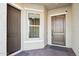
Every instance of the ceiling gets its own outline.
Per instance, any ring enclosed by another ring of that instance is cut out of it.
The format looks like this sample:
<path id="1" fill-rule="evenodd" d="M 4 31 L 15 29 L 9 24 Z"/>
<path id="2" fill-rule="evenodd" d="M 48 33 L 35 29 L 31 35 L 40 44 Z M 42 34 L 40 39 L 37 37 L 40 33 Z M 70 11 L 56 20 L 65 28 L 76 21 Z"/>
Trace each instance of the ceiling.
<path id="1" fill-rule="evenodd" d="M 65 6 L 71 5 L 71 3 L 32 3 L 35 4 L 42 5 L 46 7 L 48 11 L 49 10 L 53 10 L 51 9 L 59 8 Z"/>
<path id="2" fill-rule="evenodd" d="M 57 8 L 59 8 L 65 6 L 71 5 L 71 3 L 18 3 L 18 5 L 20 5 L 22 7 L 28 6 L 28 4 L 37 5 L 46 6 L 44 7 L 48 10 L 51 10 Z"/>

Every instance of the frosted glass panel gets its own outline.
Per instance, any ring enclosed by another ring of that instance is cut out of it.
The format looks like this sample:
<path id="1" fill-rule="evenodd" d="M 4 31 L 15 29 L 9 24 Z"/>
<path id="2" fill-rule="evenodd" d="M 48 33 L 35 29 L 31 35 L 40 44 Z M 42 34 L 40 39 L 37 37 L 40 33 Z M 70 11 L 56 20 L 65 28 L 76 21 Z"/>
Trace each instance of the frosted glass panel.
<path id="1" fill-rule="evenodd" d="M 28 15 L 29 21 L 29 38 L 39 38 L 39 31 L 40 19 L 40 14 L 29 13 Z"/>
<path id="2" fill-rule="evenodd" d="M 30 19 L 30 25 L 39 25 L 39 19 L 37 18 L 32 18 L 34 19 L 30 18 L 29 21 Z"/>
<path id="3" fill-rule="evenodd" d="M 38 14 L 29 13 L 28 15 L 29 17 L 30 25 L 39 25 L 40 23 L 39 19 L 40 21 L 40 15 Z"/>
<path id="4" fill-rule="evenodd" d="M 38 38 L 39 36 L 39 27 L 30 27 L 30 31 L 29 36 L 31 38 Z"/>

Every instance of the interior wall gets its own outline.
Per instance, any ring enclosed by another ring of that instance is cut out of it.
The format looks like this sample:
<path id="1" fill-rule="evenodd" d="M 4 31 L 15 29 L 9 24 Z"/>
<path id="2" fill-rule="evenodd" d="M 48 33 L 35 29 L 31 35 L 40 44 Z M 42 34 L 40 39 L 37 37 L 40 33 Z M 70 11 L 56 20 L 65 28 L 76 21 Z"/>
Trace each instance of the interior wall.
<path id="1" fill-rule="evenodd" d="M 71 48 L 72 41 L 71 40 L 71 18 L 72 10 L 71 6 L 67 6 L 63 7 L 51 10 L 48 11 L 48 44 L 51 44 L 51 14 L 53 16 L 62 14 L 66 14 L 66 30 L 64 31 L 66 31 L 65 35 L 66 39 L 65 38 L 66 42 L 66 47 Z M 67 11 L 67 12 L 66 13 L 66 11 Z"/>
<path id="2" fill-rule="evenodd" d="M 6 26 L 7 13 L 7 7 L 6 3 L 0 3 L 0 56 L 2 56 L 6 55 L 6 30 L 7 24 Z"/>
<path id="3" fill-rule="evenodd" d="M 33 11 L 35 10 L 27 10 L 26 8 L 25 13 L 25 17 L 26 15 L 27 17 L 27 13 L 30 12 L 35 12 L 40 14 L 40 38 L 29 38 L 29 28 L 28 19 L 26 16 L 24 21 L 25 24 L 24 29 L 25 27 L 24 34 L 24 50 L 28 50 L 35 49 L 43 48 L 44 46 L 44 12 L 39 11 L 41 12 L 38 11 L 38 10 Z"/>
<path id="4" fill-rule="evenodd" d="M 75 4 L 77 3 L 73 4 L 72 5 L 72 47 L 75 53 L 75 54 L 79 56 L 79 3 Z"/>
<path id="5" fill-rule="evenodd" d="M 18 4 L 16 4 L 20 6 L 20 5 L 24 8 L 23 9 L 21 13 L 22 13 L 22 18 L 21 22 L 22 22 L 21 26 L 22 26 L 21 30 L 22 34 L 21 33 L 22 37 L 22 42 L 23 42 L 22 46 L 22 50 L 26 50 L 37 49 L 45 47 L 44 46 L 44 7 L 42 6 L 35 5 L 31 4 L 27 4 L 24 6 L 20 4 Z M 41 14 L 41 20 L 40 24 L 41 22 L 40 26 L 41 26 L 40 30 L 43 30 L 41 32 L 41 36 L 39 40 L 35 39 L 36 40 L 32 40 L 28 38 L 28 31 L 29 33 L 28 28 L 28 22 L 27 13 L 28 11 L 33 12 L 31 11 L 36 11 L 36 12 Z M 39 8 L 38 9 L 38 7 L 39 7 Z"/>
<path id="6" fill-rule="evenodd" d="M 28 10 L 32 10 L 30 9 L 35 10 L 41 11 L 44 13 L 42 15 L 45 17 L 41 19 L 44 19 L 44 35 L 43 33 L 44 37 L 44 41 L 42 41 L 42 45 L 44 42 L 44 45 L 47 45 L 47 41 L 49 45 L 50 43 L 50 37 L 51 39 L 50 34 L 50 26 L 46 24 L 51 24 L 50 23 L 49 18 L 50 20 L 49 16 L 50 18 L 50 15 L 55 15 L 64 13 L 68 14 L 66 16 L 66 47 L 70 47 L 69 48 L 71 47 L 71 42 L 72 44 L 71 39 L 71 13 L 72 9 L 71 11 L 71 6 L 67 6 L 65 7 L 59 8 L 52 10 L 48 11 L 48 14 L 47 11 L 44 7 L 44 6 L 37 5 L 33 4 L 16 4 L 18 5 L 22 7 L 23 7 L 24 10 L 23 12 L 24 12 L 25 17 L 23 16 L 24 17 L 24 21 L 21 22 L 25 22 L 22 24 L 27 25 L 26 22 L 27 22 L 26 19 L 26 15 L 27 17 L 26 12 Z M 24 37 L 23 35 L 24 40 L 23 38 L 25 44 L 22 46 L 26 46 L 30 44 L 33 48 L 32 44 L 33 45 L 32 43 L 34 42 L 35 45 L 36 44 L 33 40 L 33 42 L 31 41 L 25 41 L 27 40 L 26 35 L 27 37 L 27 33 L 24 31 L 28 31 L 25 29 L 27 29 L 25 25 L 23 28 L 24 28 L 23 31 L 24 29 L 23 33 Z M 24 47 L 24 49 L 29 49 L 27 47 Z M 65 12 L 67 9 L 67 13 Z M 39 42 L 39 43 L 41 42 L 37 41 L 35 42 Z M 32 48 L 29 47 L 30 50 Z M 48 16 L 48 21 L 47 19 Z M 25 6 L 23 6 L 23 5 L 24 5 Z M 47 23 L 47 22 L 48 22 L 49 23 Z M 48 28 L 48 29 L 47 30 L 47 28 Z M 26 45 L 26 43 L 27 43 L 27 44 Z M 36 47 L 37 47 L 37 46 L 36 45 Z"/>

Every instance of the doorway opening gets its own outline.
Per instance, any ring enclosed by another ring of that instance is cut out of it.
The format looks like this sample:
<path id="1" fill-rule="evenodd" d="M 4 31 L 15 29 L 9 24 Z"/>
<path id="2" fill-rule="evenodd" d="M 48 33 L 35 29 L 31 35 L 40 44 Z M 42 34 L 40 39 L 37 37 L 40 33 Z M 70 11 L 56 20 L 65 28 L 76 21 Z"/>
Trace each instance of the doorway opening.
<path id="1" fill-rule="evenodd" d="M 65 46 L 65 14 L 62 15 L 52 16 L 51 17 L 51 38 L 52 44 L 58 45 Z"/>

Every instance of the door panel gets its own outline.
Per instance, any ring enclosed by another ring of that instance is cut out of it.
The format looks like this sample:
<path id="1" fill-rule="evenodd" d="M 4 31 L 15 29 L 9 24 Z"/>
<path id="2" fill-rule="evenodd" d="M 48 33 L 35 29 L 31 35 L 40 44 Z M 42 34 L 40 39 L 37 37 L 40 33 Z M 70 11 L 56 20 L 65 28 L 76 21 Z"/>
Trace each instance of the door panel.
<path id="1" fill-rule="evenodd" d="M 21 18 L 21 11 L 9 5 L 7 5 L 7 55 L 8 55 L 14 52 L 19 50 L 21 47 L 21 29 L 20 31 L 21 27 L 21 21 L 20 23 L 21 19 L 20 16 Z"/>
<path id="2" fill-rule="evenodd" d="M 52 29 L 52 44 L 65 45 L 65 39 L 64 34 L 64 30 L 65 26 L 64 28 L 65 22 L 64 23 L 65 19 L 65 15 L 60 15 L 58 16 L 54 16 L 50 19 L 53 19 L 51 20 L 52 24 L 51 23 Z"/>

